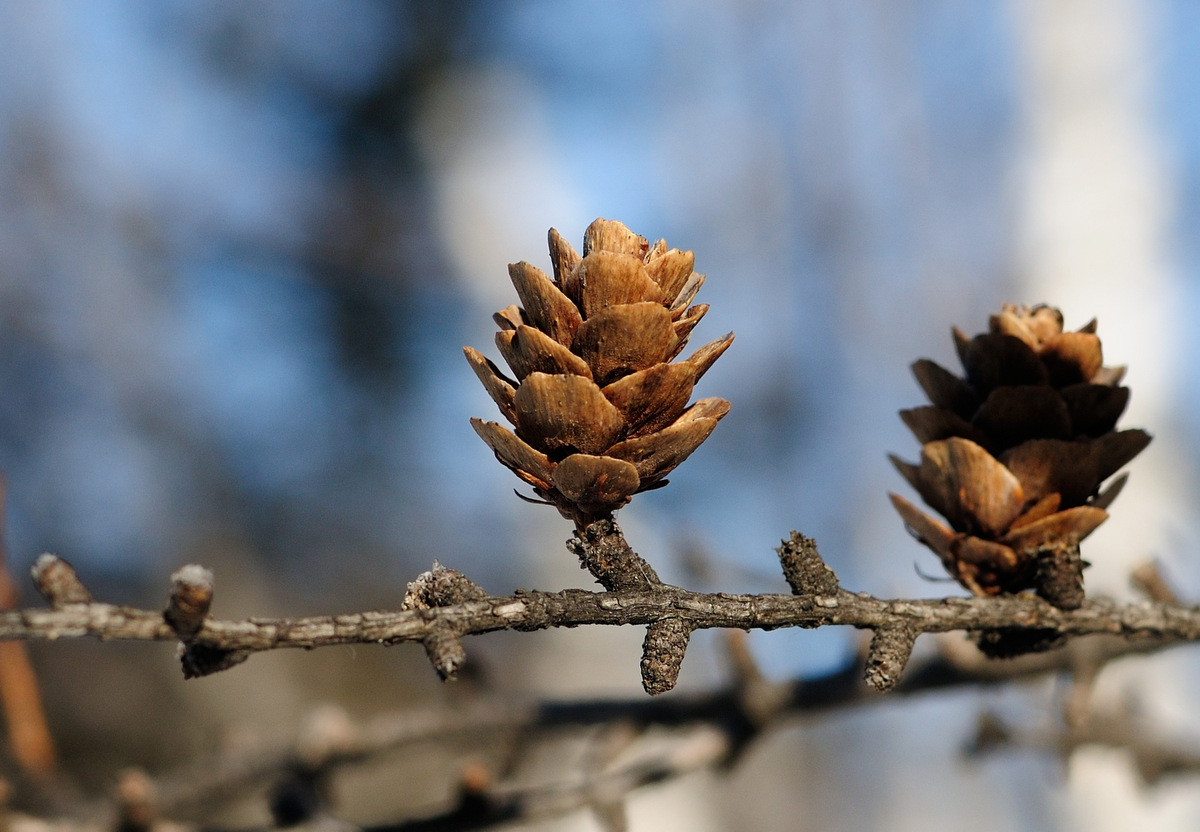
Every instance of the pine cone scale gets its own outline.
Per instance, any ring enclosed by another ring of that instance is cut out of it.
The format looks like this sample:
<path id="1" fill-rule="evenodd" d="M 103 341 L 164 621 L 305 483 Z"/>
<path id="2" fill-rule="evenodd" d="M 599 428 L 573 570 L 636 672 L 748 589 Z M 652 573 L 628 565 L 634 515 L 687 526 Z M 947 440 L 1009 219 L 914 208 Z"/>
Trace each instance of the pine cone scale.
<path id="1" fill-rule="evenodd" d="M 512 432 L 496 422 L 489 422 L 473 417 L 471 423 L 476 432 L 488 445 L 503 464 L 512 470 L 526 473 L 534 477 L 543 485 L 551 482 L 554 465 L 548 456 L 531 447 Z"/>
<path id="2" fill-rule="evenodd" d="M 698 400 L 682 414 L 677 423 L 703 418 L 719 420 L 729 412 L 731 406 L 729 402 L 723 399 L 715 397 L 711 397 Z"/>
<path id="3" fill-rule="evenodd" d="M 985 396 L 998 386 L 1041 385 L 1048 382 L 1048 371 L 1031 348 L 1017 337 L 999 333 L 985 333 L 970 340 L 965 350 L 964 367 L 973 387 L 980 395 Z"/>
<path id="4" fill-rule="evenodd" d="M 566 239 L 555 229 L 551 228 L 548 233 L 548 243 L 552 264 L 555 285 L 561 289 L 564 285 L 564 280 L 575 271 L 581 259 L 579 255 Z"/>
<path id="5" fill-rule="evenodd" d="M 577 306 L 539 269 L 523 261 L 509 267 L 510 277 L 521 301 L 525 316 L 531 324 L 565 347 L 571 347 L 575 332 L 583 321 Z"/>
<path id="6" fill-rule="evenodd" d="M 622 442 L 609 448 L 607 455 L 632 463 L 644 482 L 654 482 L 667 474 L 691 454 L 715 429 L 718 420 L 710 418 L 696 418 L 681 421 L 654 434 Z"/>
<path id="7" fill-rule="evenodd" d="M 584 256 L 579 268 L 579 307 L 585 319 L 590 319 L 603 310 L 613 306 L 645 302 L 660 303 L 662 299 L 662 289 L 648 275 L 644 266 L 639 260 L 611 251 L 594 251 Z"/>
<path id="8" fill-rule="evenodd" d="M 670 304 L 669 309 L 673 316 L 679 317 L 689 305 L 703 285 L 706 279 L 705 275 L 693 272 L 680 291 L 674 302 Z"/>
<path id="9" fill-rule="evenodd" d="M 646 264 L 647 275 L 661 288 L 662 297 L 675 301 L 694 269 L 694 253 L 671 249 Z"/>
<path id="10" fill-rule="evenodd" d="M 1052 493 L 1032 502 L 1031 506 L 1023 511 L 1020 515 L 1009 527 L 1010 532 L 1014 531 L 1058 512 L 1062 502 L 1061 493 Z"/>
<path id="11" fill-rule="evenodd" d="M 649 250 L 648 240 L 633 232 L 621 223 L 602 220 L 596 220 L 585 230 L 583 246 L 584 260 L 595 251 L 631 256 L 642 261 Z"/>
<path id="12" fill-rule="evenodd" d="M 685 344 L 691 332 L 704 316 L 710 307 L 706 304 L 699 304 L 689 307 L 672 325 L 678 341 L 678 345 L 670 357 L 672 358 L 680 352 Z"/>
<path id="13" fill-rule="evenodd" d="M 659 364 L 626 376 L 602 389 L 603 393 L 625 417 L 630 432 L 651 433 L 663 429 L 676 421 L 686 408 L 695 382 L 695 369 L 685 362 L 667 364 Z"/>
<path id="14" fill-rule="evenodd" d="M 1067 506 L 1080 504 L 1093 492 L 1098 479 L 1092 444 L 1052 439 L 1035 439 L 1023 443 L 1002 454 L 1000 460 L 1023 484 L 1030 499 L 1039 500 L 1051 493 L 1060 493 L 1062 503 Z"/>
<path id="15" fill-rule="evenodd" d="M 929 359 L 920 359 L 912 365 L 912 370 L 924 392 L 930 400 L 932 407 L 953 412 L 965 421 L 969 420 L 979 405 L 978 398 L 965 381 Z"/>
<path id="16" fill-rule="evenodd" d="M 677 343 L 669 312 L 659 303 L 635 302 L 606 308 L 586 320 L 577 331 L 573 348 L 592 369 L 601 385 L 607 385 L 629 374 L 662 363 Z"/>
<path id="17" fill-rule="evenodd" d="M 1093 333 L 1076 332 L 1060 334 L 1048 340 L 1040 353 L 1049 373 L 1051 385 L 1061 387 L 1089 381 L 1102 367 L 1102 352 L 1099 338 Z"/>
<path id="18" fill-rule="evenodd" d="M 493 314 L 493 320 L 502 331 L 515 329 L 520 326 L 528 323 L 521 308 L 515 305 L 511 305 Z"/>
<path id="19" fill-rule="evenodd" d="M 635 466 L 626 461 L 606 456 L 597 456 L 580 453 L 569 456 L 554 468 L 552 482 L 559 492 L 586 510 L 625 501 L 637 491 L 640 484 L 640 477 Z"/>
<path id="20" fill-rule="evenodd" d="M 956 436 L 963 437 L 984 446 L 988 440 L 985 433 L 952 411 L 930 405 L 911 409 L 901 410 L 900 415 L 903 422 L 923 444 Z"/>
<path id="21" fill-rule="evenodd" d="M 1106 512 L 1092 506 L 1077 506 L 1077 507 L 1054 513 L 1012 529 L 1000 539 L 1003 544 L 1016 551 L 1027 551 L 1045 549 L 1052 545 L 1064 542 L 1068 545 L 1076 545 L 1109 517 Z"/>
<path id="22" fill-rule="evenodd" d="M 523 324 L 512 330 L 501 330 L 496 333 L 495 342 L 502 356 L 521 381 L 532 372 L 551 374 L 575 374 L 592 380 L 592 373 L 587 361 L 573 353 L 560 343 L 536 328 Z"/>
<path id="23" fill-rule="evenodd" d="M 987 397 L 974 416 L 972 424 L 988 437 L 987 443 L 999 447 L 1011 447 L 1029 439 L 1044 437 L 1067 439 L 1072 435 L 1069 407 L 1058 392 L 1046 386 L 1020 385 L 995 388 Z"/>
<path id="24" fill-rule="evenodd" d="M 731 331 L 724 336 L 697 349 L 686 361 L 695 371 L 695 378 L 697 382 L 734 341 L 734 335 Z"/>
<path id="25" fill-rule="evenodd" d="M 970 440 L 953 437 L 948 439 L 930 443 L 924 447 L 919 475 L 922 482 L 927 484 L 936 502 L 930 504 L 950 520 L 953 526 L 972 532 L 980 532 L 993 537 L 1009 526 L 1019 515 L 1026 499 L 1019 479 L 983 448 Z"/>
<path id="26" fill-rule="evenodd" d="M 545 447 L 549 451 L 571 450 L 584 453 L 600 453 L 613 443 L 625 427 L 625 422 L 619 411 L 608 401 L 595 383 L 581 376 L 561 374 L 532 373 L 523 380 L 514 397 L 519 435 L 533 446 Z"/>
<path id="27" fill-rule="evenodd" d="M 1092 438 L 1097 438 L 1114 430 L 1116 423 L 1127 406 L 1129 398 L 1129 389 L 1091 382 L 1071 385 L 1063 388 L 1060 392 L 1068 410 L 1070 423 L 1080 433 Z"/>
<path id="28" fill-rule="evenodd" d="M 497 405 L 501 412 L 512 424 L 516 424 L 515 393 L 515 384 L 504 377 L 497 367 L 482 354 L 470 347 L 464 347 L 464 353 L 469 363 L 489 395 Z"/>

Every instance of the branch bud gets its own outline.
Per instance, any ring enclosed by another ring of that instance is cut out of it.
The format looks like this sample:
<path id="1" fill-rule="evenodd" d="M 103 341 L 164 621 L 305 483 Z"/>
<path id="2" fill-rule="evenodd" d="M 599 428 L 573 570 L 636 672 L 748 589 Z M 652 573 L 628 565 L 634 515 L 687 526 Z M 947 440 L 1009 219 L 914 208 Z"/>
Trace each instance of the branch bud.
<path id="1" fill-rule="evenodd" d="M 653 568 L 629 546 L 617 524 L 612 519 L 603 519 L 591 523 L 581 530 L 577 530 L 574 537 L 566 542 L 567 548 L 580 559 L 581 567 L 588 570 L 605 589 L 611 592 L 629 590 L 643 591 L 656 589 L 661 586 L 661 581 Z"/>
<path id="2" fill-rule="evenodd" d="M 197 678 L 226 670 L 244 662 L 250 657 L 250 651 L 243 649 L 227 649 L 196 642 L 189 643 L 181 642 L 178 646 L 177 655 L 180 660 L 185 679 Z"/>
<path id="3" fill-rule="evenodd" d="M 182 567 L 171 576 L 173 587 L 163 617 L 182 641 L 190 642 L 201 629 L 210 609 L 214 588 L 214 577 L 211 571 L 195 564 L 190 564 Z"/>
<path id="4" fill-rule="evenodd" d="M 777 550 L 785 577 L 794 594 L 800 596 L 835 596 L 839 590 L 839 583 L 835 572 L 825 564 L 818 551 L 816 541 L 792 530 L 789 540 L 781 541 L 781 545 Z"/>
<path id="5" fill-rule="evenodd" d="M 1083 572 L 1085 564 L 1081 557 L 1078 541 L 1071 545 L 1058 546 L 1042 550 L 1037 553 L 1037 569 L 1035 578 L 1037 594 L 1059 609 L 1066 610 L 1080 609 L 1084 601 Z"/>
<path id="6" fill-rule="evenodd" d="M 92 600 L 90 593 L 79 578 L 74 568 L 66 561 L 50 553 L 44 553 L 38 557 L 31 569 L 31 575 L 40 594 L 56 609 L 73 604 L 89 604 Z"/>
<path id="7" fill-rule="evenodd" d="M 409 583 L 402 607 L 406 610 L 428 610 L 487 598 L 489 593 L 460 572 L 444 567 L 435 561 L 431 570 L 424 572 L 414 581 Z M 448 626 L 442 625 L 435 628 L 423 641 L 427 656 L 441 679 L 447 681 L 456 679 L 459 670 L 466 659 L 466 652 L 460 635 Z"/>
<path id="8" fill-rule="evenodd" d="M 459 571 L 447 568 L 435 561 L 430 571 L 423 572 L 412 582 L 407 585 L 407 591 L 401 607 L 405 610 L 438 608 L 478 600 L 488 597 L 487 591 L 469 579 Z"/>
<path id="9" fill-rule="evenodd" d="M 911 655 L 917 634 L 906 626 L 880 628 L 875 631 L 869 648 L 865 671 L 865 680 L 870 687 L 879 692 L 887 692 L 896 685 Z"/>
<path id="10" fill-rule="evenodd" d="M 649 625 L 644 639 L 641 672 L 643 687 L 648 694 L 655 695 L 669 691 L 675 686 L 691 634 L 692 628 L 678 618 L 664 618 Z"/>
<path id="11" fill-rule="evenodd" d="M 460 636 L 447 627 L 443 628 L 439 627 L 429 634 L 423 641 L 427 656 L 442 681 L 456 680 L 459 669 L 466 660 L 466 651 Z"/>

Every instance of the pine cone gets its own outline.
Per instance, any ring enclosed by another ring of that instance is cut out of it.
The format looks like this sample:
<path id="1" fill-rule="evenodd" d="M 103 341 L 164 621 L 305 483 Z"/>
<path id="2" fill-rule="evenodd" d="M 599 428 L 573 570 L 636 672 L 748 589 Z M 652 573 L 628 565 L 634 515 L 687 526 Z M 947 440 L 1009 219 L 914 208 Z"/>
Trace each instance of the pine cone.
<path id="1" fill-rule="evenodd" d="M 508 268 L 521 303 L 496 312 L 496 345 L 517 379 L 512 381 L 478 351 L 465 346 L 466 358 L 516 433 L 498 423 L 472 419 L 472 425 L 500 461 L 581 529 L 626 504 L 633 494 L 666 485 L 665 477 L 706 439 L 730 407 L 722 398 L 701 399 L 688 408 L 693 385 L 733 341 L 732 333 L 702 347 L 685 360 L 674 361 L 709 306 L 689 305 L 705 279 L 693 271 L 694 253 L 667 249 L 664 240 L 652 245 L 620 223 L 599 218 L 586 229 L 582 258 L 553 228 L 548 233 L 554 280 L 524 261 Z"/>
<path id="2" fill-rule="evenodd" d="M 933 404 L 901 412 L 901 417 L 923 445 L 920 464 L 890 459 L 927 504 L 946 518 L 949 528 L 893 493 L 891 500 L 913 534 L 937 554 L 950 574 L 972 593 L 983 596 L 1033 589 L 1063 609 L 1082 604 L 1082 563 L 1078 553 L 1079 543 L 1108 517 L 1106 510 L 1125 482 L 1123 475 L 1101 494 L 1098 486 L 1146 447 L 1151 437 L 1142 430 L 1115 431 L 1115 424 L 1128 402 L 1129 389 L 1119 386 L 1125 368 L 1104 368 L 1094 320 L 1076 332 L 1063 332 L 1061 312 L 1045 305 L 1030 308 L 1007 305 L 989 321 L 989 331 L 970 339 L 955 327 L 952 334 L 967 377 L 963 380 L 926 358 L 915 362 L 912 371 Z"/>

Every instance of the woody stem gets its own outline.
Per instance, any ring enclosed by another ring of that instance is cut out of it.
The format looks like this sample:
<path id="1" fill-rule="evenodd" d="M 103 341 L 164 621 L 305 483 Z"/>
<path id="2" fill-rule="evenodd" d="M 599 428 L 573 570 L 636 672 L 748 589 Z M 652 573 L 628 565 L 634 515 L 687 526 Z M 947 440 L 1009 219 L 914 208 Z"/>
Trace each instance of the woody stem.
<path id="1" fill-rule="evenodd" d="M 567 548 L 578 556 L 582 567 L 587 569 L 606 590 L 611 591 L 654 589 L 662 585 L 654 569 L 630 547 L 619 527 L 610 515 L 578 527 L 573 538 L 567 541 Z"/>
<path id="2" fill-rule="evenodd" d="M 1083 575 L 1084 562 L 1081 557 L 1078 543 L 1053 546 L 1037 551 L 1036 593 L 1059 609 L 1068 610 L 1080 609 L 1084 600 Z"/>

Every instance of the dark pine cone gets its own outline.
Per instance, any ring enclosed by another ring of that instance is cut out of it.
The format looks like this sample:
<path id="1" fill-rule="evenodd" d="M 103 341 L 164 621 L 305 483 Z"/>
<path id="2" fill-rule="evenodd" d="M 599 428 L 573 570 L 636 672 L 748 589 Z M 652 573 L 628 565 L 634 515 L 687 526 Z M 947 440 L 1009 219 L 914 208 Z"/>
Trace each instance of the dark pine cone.
<path id="1" fill-rule="evenodd" d="M 1130 392 L 1119 384 L 1125 368 L 1104 368 L 1094 320 L 1076 332 L 1063 332 L 1061 312 L 1045 305 L 1029 308 L 1007 305 L 990 320 L 989 331 L 970 339 L 956 328 L 952 332 L 967 378 L 960 378 L 926 358 L 916 362 L 912 369 L 932 404 L 900 413 L 923 446 L 919 465 L 892 458 L 893 463 L 928 505 L 947 519 L 949 527 L 893 493 L 891 500 L 913 534 L 938 555 L 948 572 L 973 593 L 981 596 L 1035 589 L 1061 607 L 1077 607 L 1082 601 L 1082 583 L 1070 576 L 1082 569 L 1077 545 L 1108 517 L 1106 510 L 1124 483 L 1124 475 L 1101 494 L 1099 486 L 1146 447 L 1151 438 L 1144 430 L 1114 430 Z M 1042 582 L 1065 582 L 1066 589 L 1043 586 Z"/>

